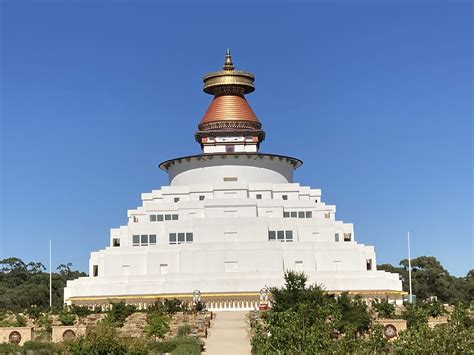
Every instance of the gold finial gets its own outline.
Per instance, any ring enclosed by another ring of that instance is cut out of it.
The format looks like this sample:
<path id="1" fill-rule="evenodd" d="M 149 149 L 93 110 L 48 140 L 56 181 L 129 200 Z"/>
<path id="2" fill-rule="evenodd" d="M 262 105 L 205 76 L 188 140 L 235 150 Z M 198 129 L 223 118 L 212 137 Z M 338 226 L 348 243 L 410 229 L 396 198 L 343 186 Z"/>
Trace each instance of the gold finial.
<path id="1" fill-rule="evenodd" d="M 223 70 L 231 71 L 235 68 L 233 64 L 231 54 L 229 49 L 226 50 L 226 55 L 225 62 L 223 68 Z"/>

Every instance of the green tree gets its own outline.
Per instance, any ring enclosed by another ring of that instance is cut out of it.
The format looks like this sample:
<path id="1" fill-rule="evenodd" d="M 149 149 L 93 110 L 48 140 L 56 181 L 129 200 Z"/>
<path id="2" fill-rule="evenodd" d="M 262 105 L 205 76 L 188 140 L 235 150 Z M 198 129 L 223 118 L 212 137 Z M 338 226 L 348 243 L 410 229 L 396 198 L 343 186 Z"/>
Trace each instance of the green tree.
<path id="1" fill-rule="evenodd" d="M 384 299 L 380 301 L 376 301 L 372 303 L 372 306 L 377 313 L 378 317 L 380 318 L 387 319 L 391 319 L 395 317 L 395 305 L 391 303 L 386 299 Z"/>
<path id="2" fill-rule="evenodd" d="M 147 323 L 145 327 L 145 331 L 148 336 L 155 339 L 158 338 L 163 338 L 169 330 L 169 317 L 162 313 L 154 311 L 147 314 Z"/>

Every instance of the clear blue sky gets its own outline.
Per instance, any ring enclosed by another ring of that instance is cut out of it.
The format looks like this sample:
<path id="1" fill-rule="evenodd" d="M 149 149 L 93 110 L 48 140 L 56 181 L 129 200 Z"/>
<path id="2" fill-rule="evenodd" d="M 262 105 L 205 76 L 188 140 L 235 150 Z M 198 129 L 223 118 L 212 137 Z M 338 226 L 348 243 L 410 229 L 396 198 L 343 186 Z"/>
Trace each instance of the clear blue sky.
<path id="1" fill-rule="evenodd" d="M 70 261 L 76 267 L 86 271 L 90 252 L 108 245 L 109 229 L 126 223 L 127 210 L 140 205 L 140 194 L 167 184 L 167 176 L 157 167 L 162 160 L 200 152 L 192 136 L 212 97 L 202 93 L 202 74 L 221 68 L 226 47 L 231 48 L 236 67 L 255 72 L 257 91 L 247 97 L 268 133 L 261 151 L 296 156 L 305 162 L 295 175 L 300 184 L 322 189 L 324 202 L 337 205 L 337 219 L 354 223 L 358 242 L 375 246 L 379 263 L 396 263 L 406 256 L 406 230 L 412 230 L 412 255 L 434 255 L 454 275 L 464 275 L 473 265 L 472 99 L 473 61 L 473 6 L 468 2 L 354 2 L 279 5 L 223 2 L 195 5 L 158 4 L 154 2 L 1 1 L 1 145 L 1 257 L 13 256 L 48 263 L 48 238 L 53 239 L 54 265 Z"/>

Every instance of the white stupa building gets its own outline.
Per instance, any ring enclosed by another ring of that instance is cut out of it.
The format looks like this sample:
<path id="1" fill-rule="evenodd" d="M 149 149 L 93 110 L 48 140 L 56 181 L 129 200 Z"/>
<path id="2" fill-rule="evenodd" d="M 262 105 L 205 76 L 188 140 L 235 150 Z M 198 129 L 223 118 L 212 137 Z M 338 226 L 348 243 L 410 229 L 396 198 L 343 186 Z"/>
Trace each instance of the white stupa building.
<path id="1" fill-rule="evenodd" d="M 376 258 L 374 247 L 361 244 L 356 241 L 353 224 L 336 220 L 336 206 L 323 202 L 321 190 L 303 186 L 293 180 L 293 172 L 303 164 L 298 158 L 258 152 L 265 135 L 261 123 L 243 96 L 254 91 L 254 75 L 235 69 L 228 51 L 223 71 L 211 73 L 204 77 L 204 92 L 215 96 L 199 125 L 195 137 L 202 150 L 200 154 L 171 159 L 160 164 L 160 168 L 169 174 L 169 186 L 142 194 L 142 205 L 128 212 L 128 224 L 111 229 L 109 247 L 91 254 L 89 265 L 89 276 L 68 282 L 64 295 L 66 304 L 102 305 L 120 300 L 143 307 L 161 298 L 175 298 L 190 300 L 197 289 L 209 309 L 252 309 L 258 304 L 261 288 L 284 285 L 284 270 L 303 271 L 310 282 L 320 284 L 329 292 L 337 293 L 348 291 L 369 298 L 387 298 L 398 302 L 404 294 L 399 275 L 376 270 Z"/>

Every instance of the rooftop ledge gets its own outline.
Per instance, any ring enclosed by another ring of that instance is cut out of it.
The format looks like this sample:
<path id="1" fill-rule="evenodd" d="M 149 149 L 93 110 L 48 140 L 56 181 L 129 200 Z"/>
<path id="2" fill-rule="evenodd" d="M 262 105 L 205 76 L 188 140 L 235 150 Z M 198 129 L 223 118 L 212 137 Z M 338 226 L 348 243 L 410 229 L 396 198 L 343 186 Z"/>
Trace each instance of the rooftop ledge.
<path id="1" fill-rule="evenodd" d="M 200 160 L 209 160 L 217 158 L 221 158 L 224 159 L 233 157 L 237 159 L 241 157 L 246 157 L 249 159 L 263 159 L 267 158 L 271 160 L 277 159 L 281 160 L 285 160 L 292 165 L 293 165 L 294 169 L 299 168 L 303 163 L 302 161 L 296 158 L 280 155 L 264 153 L 233 152 L 235 153 L 215 153 L 201 154 L 181 157 L 167 160 L 159 164 L 159 168 L 167 172 L 170 166 L 183 161 Z"/>

